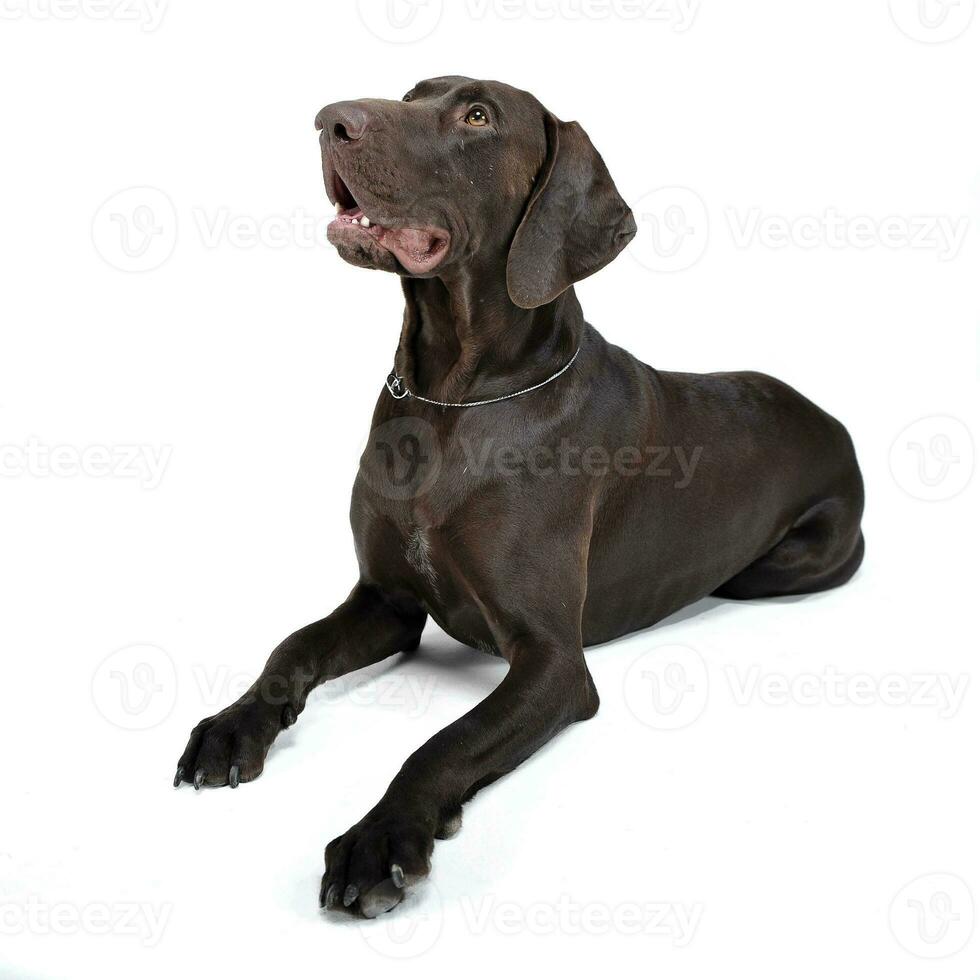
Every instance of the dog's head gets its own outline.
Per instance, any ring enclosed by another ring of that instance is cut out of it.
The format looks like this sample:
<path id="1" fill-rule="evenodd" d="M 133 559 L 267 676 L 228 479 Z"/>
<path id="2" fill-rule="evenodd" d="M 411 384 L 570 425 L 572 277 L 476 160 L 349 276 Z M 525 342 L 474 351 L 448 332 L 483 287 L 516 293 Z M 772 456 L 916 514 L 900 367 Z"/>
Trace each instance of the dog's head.
<path id="1" fill-rule="evenodd" d="M 410 277 L 451 276 L 468 265 L 500 269 L 513 303 L 528 309 L 551 301 L 571 284 L 595 272 L 611 261 L 635 234 L 635 222 L 589 138 L 577 123 L 560 121 L 529 94 L 502 83 L 452 76 L 421 81 L 399 101 L 369 99 L 331 104 L 317 113 L 326 193 L 339 212 L 328 228 L 328 237 L 344 259 L 356 265 L 386 270 Z"/>

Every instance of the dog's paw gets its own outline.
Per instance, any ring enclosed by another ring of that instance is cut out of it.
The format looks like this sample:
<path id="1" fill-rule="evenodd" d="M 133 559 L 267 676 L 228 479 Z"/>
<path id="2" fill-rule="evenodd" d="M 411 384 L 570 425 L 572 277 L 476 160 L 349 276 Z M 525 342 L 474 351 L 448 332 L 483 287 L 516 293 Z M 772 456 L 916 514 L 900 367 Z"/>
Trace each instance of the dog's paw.
<path id="1" fill-rule="evenodd" d="M 320 908 L 341 908 L 371 918 L 393 909 L 403 898 L 406 890 L 428 874 L 438 820 L 413 815 L 394 807 L 377 808 L 345 834 L 332 841 L 325 849 L 325 872 L 322 879 L 320 893 Z"/>
<path id="2" fill-rule="evenodd" d="M 184 781 L 193 783 L 194 787 L 230 785 L 233 789 L 241 782 L 253 780 L 261 774 L 267 752 L 280 731 L 296 721 L 296 713 L 290 705 L 274 706 L 252 699 L 237 702 L 215 715 L 201 721 L 192 731 L 187 745 L 179 761 L 174 779 L 174 786 L 178 787 Z"/>

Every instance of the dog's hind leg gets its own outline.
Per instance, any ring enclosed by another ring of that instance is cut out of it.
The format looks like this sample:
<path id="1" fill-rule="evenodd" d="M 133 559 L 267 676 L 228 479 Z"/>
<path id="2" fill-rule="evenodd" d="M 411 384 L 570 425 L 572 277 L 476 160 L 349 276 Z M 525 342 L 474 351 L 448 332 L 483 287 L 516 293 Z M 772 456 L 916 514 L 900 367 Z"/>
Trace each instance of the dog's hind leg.
<path id="1" fill-rule="evenodd" d="M 417 647 L 427 615 L 411 600 L 398 601 L 372 586 L 360 582 L 341 606 L 326 618 L 293 633 L 275 649 L 257 681 L 237 702 L 197 724 L 179 761 L 174 786 L 185 780 L 199 786 L 235 785 L 256 778 L 262 771 L 266 754 L 280 731 L 294 723 L 305 705 L 309 693 L 320 683 Z"/>
<path id="2" fill-rule="evenodd" d="M 823 591 L 846 583 L 860 566 L 864 553 L 864 540 L 860 525 L 860 509 L 839 498 L 830 498 L 809 509 L 775 546 L 713 592 L 715 596 L 734 599 L 749 599 Z"/>

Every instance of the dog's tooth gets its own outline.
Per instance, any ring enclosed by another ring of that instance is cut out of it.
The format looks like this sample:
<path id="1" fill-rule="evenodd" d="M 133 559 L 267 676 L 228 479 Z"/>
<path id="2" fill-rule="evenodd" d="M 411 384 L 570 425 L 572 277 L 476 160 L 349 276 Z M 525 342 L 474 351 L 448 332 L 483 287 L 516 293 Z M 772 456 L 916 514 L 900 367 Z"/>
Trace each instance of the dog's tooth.
<path id="1" fill-rule="evenodd" d="M 371 226 L 371 221 L 365 216 L 360 217 L 360 226 L 367 228 Z"/>
<path id="2" fill-rule="evenodd" d="M 336 213 L 338 214 L 343 213 L 344 209 L 341 203 L 337 202 L 335 205 Z"/>

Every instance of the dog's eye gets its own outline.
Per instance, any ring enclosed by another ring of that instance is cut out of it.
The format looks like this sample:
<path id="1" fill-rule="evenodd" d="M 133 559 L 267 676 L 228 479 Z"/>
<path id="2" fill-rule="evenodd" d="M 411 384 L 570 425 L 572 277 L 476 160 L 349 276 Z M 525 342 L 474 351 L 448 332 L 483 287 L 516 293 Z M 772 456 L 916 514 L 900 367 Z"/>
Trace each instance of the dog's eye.
<path id="1" fill-rule="evenodd" d="M 465 122 L 469 125 L 479 127 L 487 125 L 489 121 L 486 110 L 479 106 L 475 106 L 470 109 L 465 117 Z"/>
<path id="2" fill-rule="evenodd" d="M 412 100 L 412 92 L 408 92 L 403 96 L 402 101 L 407 102 L 413 101 Z"/>

